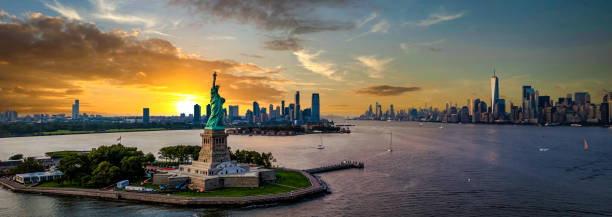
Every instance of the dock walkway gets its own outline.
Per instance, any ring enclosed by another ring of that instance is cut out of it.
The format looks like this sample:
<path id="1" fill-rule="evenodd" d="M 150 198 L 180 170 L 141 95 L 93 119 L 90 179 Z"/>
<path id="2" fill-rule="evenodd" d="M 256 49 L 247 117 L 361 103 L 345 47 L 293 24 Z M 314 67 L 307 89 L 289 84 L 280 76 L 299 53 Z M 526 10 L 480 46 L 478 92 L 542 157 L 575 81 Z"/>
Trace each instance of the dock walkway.
<path id="1" fill-rule="evenodd" d="M 364 168 L 364 162 L 346 160 L 340 163 L 336 164 L 323 166 L 321 167 L 304 170 L 306 172 L 311 174 L 327 172 L 338 170 L 354 168 L 358 168 L 360 169 Z"/>

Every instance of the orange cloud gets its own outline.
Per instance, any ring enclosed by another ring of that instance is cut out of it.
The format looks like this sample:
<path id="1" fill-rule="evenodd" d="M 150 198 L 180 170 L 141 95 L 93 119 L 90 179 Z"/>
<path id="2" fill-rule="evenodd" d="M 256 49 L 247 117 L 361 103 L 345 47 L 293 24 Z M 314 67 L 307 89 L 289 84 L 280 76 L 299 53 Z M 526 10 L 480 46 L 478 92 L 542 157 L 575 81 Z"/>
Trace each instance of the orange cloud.
<path id="1" fill-rule="evenodd" d="M 5 16 L 1 17 L 0 30 L 0 109 L 14 109 L 26 113 L 51 112 L 67 112 L 72 99 L 82 97 L 92 97 L 91 101 L 107 101 L 105 92 L 123 95 L 135 87 L 158 97 L 147 100 L 161 100 L 170 93 L 199 95 L 203 98 L 208 96 L 212 71 L 218 71 L 222 94 L 231 102 L 258 100 L 263 101 L 277 101 L 285 94 L 284 90 L 278 88 L 274 85 L 289 82 L 279 76 L 277 71 L 248 63 L 196 59 L 183 53 L 169 41 L 162 39 L 138 39 L 136 35 L 117 30 L 106 32 L 99 30 L 94 24 L 36 14 L 23 19 Z M 119 97 L 124 100 L 111 107 L 97 107 L 92 103 L 90 112 L 123 113 L 122 107 L 126 104 L 152 104 L 141 97 L 133 96 L 135 98 Z M 161 111 L 168 114 L 174 111 Z"/>

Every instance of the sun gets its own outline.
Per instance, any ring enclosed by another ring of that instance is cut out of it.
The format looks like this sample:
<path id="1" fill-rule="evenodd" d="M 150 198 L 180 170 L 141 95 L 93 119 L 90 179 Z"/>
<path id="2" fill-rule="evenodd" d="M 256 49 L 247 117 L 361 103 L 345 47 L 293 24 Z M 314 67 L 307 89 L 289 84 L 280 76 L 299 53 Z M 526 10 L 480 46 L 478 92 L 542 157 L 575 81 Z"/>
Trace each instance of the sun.
<path id="1" fill-rule="evenodd" d="M 195 97 L 191 95 L 183 95 L 183 99 L 181 101 L 177 101 L 176 104 L 176 109 L 178 113 L 179 114 L 184 113 L 186 116 L 194 113 L 193 108 L 194 110 L 194 105 L 197 103 L 192 100 L 195 98 Z"/>

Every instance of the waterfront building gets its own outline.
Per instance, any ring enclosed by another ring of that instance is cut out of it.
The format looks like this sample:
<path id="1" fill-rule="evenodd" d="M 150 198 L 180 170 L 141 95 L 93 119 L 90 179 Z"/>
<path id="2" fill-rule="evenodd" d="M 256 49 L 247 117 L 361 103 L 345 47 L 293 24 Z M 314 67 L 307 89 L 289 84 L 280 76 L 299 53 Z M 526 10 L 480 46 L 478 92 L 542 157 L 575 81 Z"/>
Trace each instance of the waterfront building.
<path id="1" fill-rule="evenodd" d="M 193 121 L 194 124 L 197 124 L 201 123 L 201 106 L 199 104 L 195 104 L 194 106 Z"/>
<path id="2" fill-rule="evenodd" d="M 480 122 L 480 108 L 479 110 L 480 99 L 478 98 L 473 101 L 472 102 L 472 113 L 471 111 L 472 119 L 472 123 L 476 123 Z"/>
<path id="3" fill-rule="evenodd" d="M 319 122 L 320 120 L 320 109 L 319 94 L 317 93 L 313 93 L 312 96 L 311 114 L 311 121 L 314 122 Z M 370 105 L 370 109 L 371 111 L 371 107 Z"/>
<path id="4" fill-rule="evenodd" d="M 499 97 L 499 87 L 498 78 L 496 75 L 495 71 L 494 69 L 494 74 L 491 78 L 491 106 L 495 106 Z M 497 113 L 495 109 L 495 107 L 493 111 L 494 114 Z"/>
<path id="5" fill-rule="evenodd" d="M 79 115 L 79 101 L 77 98 L 72 106 L 72 119 L 77 119 Z"/>
<path id="6" fill-rule="evenodd" d="M 142 117 L 143 123 L 149 123 L 150 121 L 150 117 L 149 108 L 143 108 L 143 113 Z"/>
<path id="7" fill-rule="evenodd" d="M 254 101 L 253 104 L 253 112 L 254 118 L 255 116 L 254 122 L 259 122 L 260 112 L 261 112 L 260 110 L 259 103 L 256 101 Z"/>

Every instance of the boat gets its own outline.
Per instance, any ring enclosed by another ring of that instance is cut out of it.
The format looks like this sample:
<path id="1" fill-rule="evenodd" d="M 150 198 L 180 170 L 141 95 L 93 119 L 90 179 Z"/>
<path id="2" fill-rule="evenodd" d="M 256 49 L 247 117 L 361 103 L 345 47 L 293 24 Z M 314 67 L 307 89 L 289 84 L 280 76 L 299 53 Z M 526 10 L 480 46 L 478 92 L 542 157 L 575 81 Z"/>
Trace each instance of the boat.
<path id="1" fill-rule="evenodd" d="M 324 149 L 325 147 L 323 145 L 322 135 L 320 136 L 321 142 L 321 143 L 322 144 L 318 145 L 317 149 Z"/>
<path id="2" fill-rule="evenodd" d="M 445 128 L 444 127 L 442 124 L 438 127 L 441 129 Z"/>
<path id="3" fill-rule="evenodd" d="M 588 149 L 588 144 L 586 139 L 584 139 L 584 150 L 587 151 Z"/>
<path id="4" fill-rule="evenodd" d="M 572 124 L 569 126 L 576 127 L 582 127 L 582 125 L 580 124 Z"/>
<path id="5" fill-rule="evenodd" d="M 423 122 L 422 124 L 420 121 L 419 126 L 423 126 Z"/>
<path id="6" fill-rule="evenodd" d="M 392 152 L 393 151 L 392 148 L 392 130 L 390 133 L 390 139 L 389 148 L 387 150 L 388 152 Z"/>

